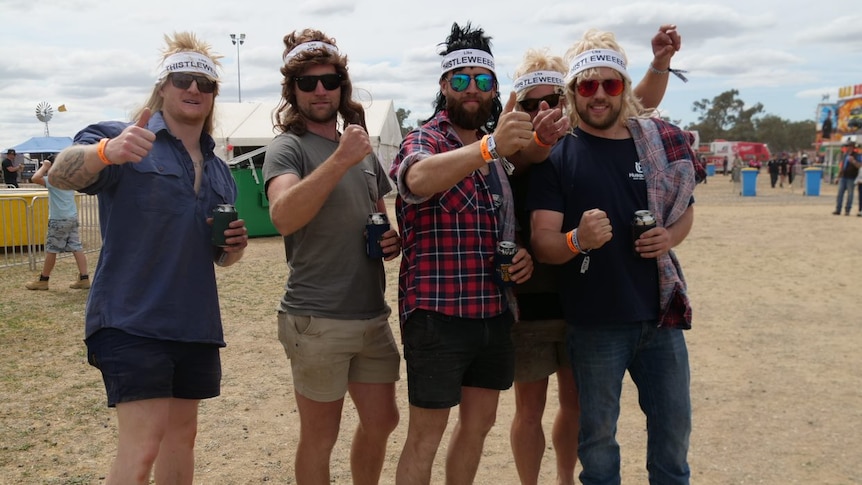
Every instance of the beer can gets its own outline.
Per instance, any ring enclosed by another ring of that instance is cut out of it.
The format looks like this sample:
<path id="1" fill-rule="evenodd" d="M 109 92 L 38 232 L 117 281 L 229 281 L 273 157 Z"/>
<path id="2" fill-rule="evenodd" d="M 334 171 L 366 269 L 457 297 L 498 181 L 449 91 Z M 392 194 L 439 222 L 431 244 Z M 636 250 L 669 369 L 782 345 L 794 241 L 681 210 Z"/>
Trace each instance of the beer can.
<path id="1" fill-rule="evenodd" d="M 390 229 L 390 225 L 387 217 L 385 213 L 373 213 L 368 216 L 366 227 L 366 252 L 369 258 L 382 258 L 384 254 L 380 243 L 384 233 Z"/>
<path id="2" fill-rule="evenodd" d="M 510 241 L 501 241 L 497 243 L 494 259 L 495 268 L 494 277 L 497 284 L 501 286 L 512 286 L 516 283 L 511 279 L 510 269 L 514 256 L 518 250 L 517 244 Z"/>
<path id="3" fill-rule="evenodd" d="M 635 212 L 631 225 L 632 227 L 632 239 L 633 243 L 639 239 L 642 234 L 655 227 L 656 227 L 656 219 L 650 210 L 639 210 Z"/>
<path id="4" fill-rule="evenodd" d="M 212 215 L 213 219 L 212 230 L 212 245 L 222 247 L 229 246 L 226 244 L 224 231 L 228 229 L 230 222 L 234 221 L 238 219 L 238 215 L 234 206 L 230 204 L 218 204 L 213 210 Z"/>

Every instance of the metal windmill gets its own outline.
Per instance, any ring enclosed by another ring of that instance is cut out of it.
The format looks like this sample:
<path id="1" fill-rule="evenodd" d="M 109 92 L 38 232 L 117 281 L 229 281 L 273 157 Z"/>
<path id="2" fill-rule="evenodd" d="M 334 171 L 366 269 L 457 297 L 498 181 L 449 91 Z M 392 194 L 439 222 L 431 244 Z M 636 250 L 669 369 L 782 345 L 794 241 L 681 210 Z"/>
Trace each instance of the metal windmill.
<path id="1" fill-rule="evenodd" d="M 43 101 L 37 105 L 36 110 L 36 115 L 37 119 L 45 124 L 45 133 L 44 131 L 46 137 L 50 136 L 48 123 L 52 119 L 53 115 L 53 109 L 49 103 Z"/>

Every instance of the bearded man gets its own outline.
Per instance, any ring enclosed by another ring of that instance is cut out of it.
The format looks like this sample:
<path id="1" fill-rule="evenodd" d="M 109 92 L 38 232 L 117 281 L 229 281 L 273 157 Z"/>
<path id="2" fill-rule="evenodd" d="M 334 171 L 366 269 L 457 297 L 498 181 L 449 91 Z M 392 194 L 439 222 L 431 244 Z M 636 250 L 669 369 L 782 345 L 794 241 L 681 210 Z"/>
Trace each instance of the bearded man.
<path id="1" fill-rule="evenodd" d="M 396 477 L 396 483 L 430 483 L 433 460 L 447 425 L 450 408 L 460 405 L 459 420 L 449 443 L 446 468 L 446 483 L 471 483 L 482 455 L 483 442 L 495 419 L 499 393 L 513 384 L 514 354 L 510 331 L 516 316 L 512 288 L 495 282 L 493 258 L 498 241 L 514 241 L 515 227 L 512 195 L 504 168 L 505 157 L 533 150 L 548 150 L 536 144 L 529 114 L 512 111 L 513 102 L 502 109 L 489 36 L 467 24 L 463 29 L 455 23 L 445 44 L 434 115 L 406 136 L 389 173 L 397 185 L 396 214 L 404 242 L 399 279 L 399 312 L 408 378 L 409 426 Z M 528 280 L 532 272 L 532 259 L 523 248 L 515 254 L 509 271 L 513 284 Z"/>

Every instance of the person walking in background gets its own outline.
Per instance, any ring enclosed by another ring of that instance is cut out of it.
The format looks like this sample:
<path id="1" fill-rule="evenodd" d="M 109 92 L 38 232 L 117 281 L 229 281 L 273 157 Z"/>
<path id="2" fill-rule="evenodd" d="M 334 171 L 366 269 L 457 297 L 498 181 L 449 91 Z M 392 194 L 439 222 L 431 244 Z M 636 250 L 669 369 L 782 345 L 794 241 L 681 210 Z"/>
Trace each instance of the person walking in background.
<path id="1" fill-rule="evenodd" d="M 788 155 L 786 152 L 782 152 L 778 160 L 779 178 L 779 185 L 782 189 L 788 180 L 789 168 L 789 164 Z"/>
<path id="2" fill-rule="evenodd" d="M 15 164 L 16 150 L 12 149 L 7 149 L 6 153 L 2 162 L 3 179 L 6 185 L 10 185 L 15 187 L 19 187 L 18 180 L 18 172 L 22 170 L 24 164 L 18 165 Z"/>
<path id="3" fill-rule="evenodd" d="M 430 484 L 433 461 L 448 423 L 451 408 L 459 405 L 459 415 L 446 453 L 446 483 L 470 483 L 474 479 L 487 435 L 495 421 L 500 391 L 512 386 L 515 359 L 510 331 L 516 316 L 516 302 L 508 282 L 495 282 L 494 256 L 498 242 L 516 240 L 513 201 L 505 169 L 510 166 L 503 158 L 519 152 L 541 159 L 549 150 L 537 144 L 528 113 L 512 112 L 514 101 L 511 97 L 505 111 L 499 98 L 497 75 L 489 38 L 482 29 L 454 24 L 441 50 L 443 58 L 434 115 L 405 137 L 389 172 L 397 187 L 396 214 L 404 242 L 399 279 L 399 310 L 408 380 L 409 424 L 396 475 L 397 484 Z M 516 285 L 530 279 L 533 261 L 525 249 L 518 249 L 508 270 L 509 280 Z"/>
<path id="4" fill-rule="evenodd" d="M 858 188 L 858 200 L 859 210 L 857 213 L 857 217 L 862 217 L 862 170 L 859 170 L 857 176 L 855 180 L 856 187 Z"/>
<path id="5" fill-rule="evenodd" d="M 219 396 L 221 379 L 220 347 L 225 347 L 214 264 L 228 267 L 240 259 L 249 240 L 243 219 L 232 221 L 224 232 L 226 247 L 212 245 L 212 211 L 217 205 L 234 203 L 238 192 L 228 166 L 214 154 L 215 143 L 212 137 L 214 98 L 219 94 L 218 59 L 193 33 L 181 32 L 166 37 L 161 67 L 148 102 L 132 116 L 133 122 L 104 122 L 88 126 L 75 136 L 74 144 L 61 152 L 50 172 L 50 183 L 58 188 L 97 194 L 103 243 L 87 303 L 85 337 L 89 363 L 101 370 L 110 407 L 116 407 L 118 430 L 117 454 L 105 481 L 107 485 L 148 484 L 152 474 L 156 483 L 193 484 L 195 441 L 200 400 Z"/>
<path id="6" fill-rule="evenodd" d="M 780 172 L 779 162 L 777 158 L 770 158 L 767 162 L 767 168 L 770 178 L 771 188 L 775 188 L 779 178 L 779 170 Z"/>
<path id="7" fill-rule="evenodd" d="M 620 409 L 622 382 L 627 371 L 637 386 L 640 405 L 647 418 L 647 466 L 651 483 L 689 484 L 690 473 L 687 458 L 691 428 L 690 371 L 683 330 L 691 326 L 691 312 L 683 276 L 672 248 L 683 241 L 693 224 L 693 189 L 706 175 L 691 145 L 693 138 L 675 126 L 647 114 L 632 90 L 625 55 L 612 33 L 591 30 L 565 54 L 569 67 L 565 91 L 574 133 L 555 144 L 549 159 L 533 169 L 528 199 L 532 232 L 531 241 L 539 262 L 563 265 L 560 291 L 567 325 L 567 346 L 579 395 L 580 412 L 579 455 L 583 468 L 579 478 L 585 485 L 620 483 L 620 455 L 615 436 Z M 630 230 L 634 212 L 648 208 L 654 215 L 656 226 L 634 239 Z"/>
<path id="8" fill-rule="evenodd" d="M 836 201 L 836 208 L 832 214 L 837 215 L 841 215 L 841 207 L 844 199 L 845 191 L 847 195 L 846 204 L 844 204 L 844 214 L 848 217 L 853 206 L 854 186 L 859 172 L 859 168 L 862 164 L 856 151 L 856 146 L 854 141 L 848 141 L 845 145 L 844 150 L 844 154 L 838 174 L 838 189 Z"/>
<path id="9" fill-rule="evenodd" d="M 786 158 L 788 159 L 787 171 L 788 179 L 788 185 L 792 190 L 793 183 L 795 179 L 797 174 L 797 170 L 799 170 L 799 163 L 795 156 Z"/>
<path id="10" fill-rule="evenodd" d="M 281 132 L 268 147 L 263 168 L 271 220 L 283 237 L 289 274 L 278 312 L 278 335 L 291 365 L 295 397 L 300 419 L 299 442 L 294 459 L 297 484 L 330 484 L 330 458 L 339 433 L 345 394 L 349 393 L 360 418 L 350 447 L 352 483 L 359 485 L 378 483 L 386 455 L 387 440 L 399 421 L 394 384 L 400 378 L 400 355 L 389 324 L 390 309 L 384 299 L 385 283 L 383 260 L 392 260 L 399 255 L 400 239 L 394 229 L 383 232 L 380 242 L 383 258 L 366 255 L 365 226 L 370 213 L 386 213 L 384 197 L 392 188 L 371 146 L 362 106 L 352 98 L 352 85 L 347 66 L 347 56 L 339 51 L 334 39 L 317 30 L 307 29 L 285 35 L 282 74 L 282 98 L 276 112 L 276 129 Z"/>
<path id="11" fill-rule="evenodd" d="M 45 248 L 45 258 L 42 271 L 34 281 L 26 283 L 25 287 L 30 290 L 48 290 L 50 275 L 55 265 L 58 253 L 71 251 L 78 267 L 78 278 L 68 286 L 73 289 L 90 289 L 90 282 L 87 267 L 87 261 L 79 235 L 79 225 L 75 191 L 58 189 L 49 182 L 48 175 L 54 159 L 54 155 L 50 155 L 41 165 L 32 178 L 32 182 L 43 185 L 48 189 L 49 203 L 48 224 Z"/>
<path id="12" fill-rule="evenodd" d="M 542 424 L 550 375 L 556 373 L 559 404 L 552 428 L 552 440 L 555 453 L 558 484 L 574 484 L 574 474 L 577 461 L 577 442 L 579 413 L 578 396 L 570 363 L 565 350 L 566 327 L 558 287 L 556 265 L 534 263 L 533 277 L 516 288 L 520 318 L 513 326 L 513 340 L 515 348 L 515 412 L 510 431 L 510 443 L 521 484 L 537 484 L 546 442 Z M 568 131 L 568 120 L 565 116 L 564 78 L 567 68 L 562 58 L 541 50 L 529 49 L 515 72 L 513 85 L 518 108 L 529 114 L 540 142 L 546 138 L 541 119 L 564 120 Z M 666 90 L 671 59 L 681 46 L 681 39 L 675 25 L 661 25 L 651 41 L 654 57 L 650 69 L 635 89 L 635 93 L 647 107 L 656 107 L 662 99 Z M 513 192 L 520 239 L 530 253 L 530 223 L 526 205 L 527 190 L 531 165 L 523 166 L 516 164 L 516 170 L 509 177 Z M 558 138 L 551 138 L 546 144 L 555 144 Z"/>

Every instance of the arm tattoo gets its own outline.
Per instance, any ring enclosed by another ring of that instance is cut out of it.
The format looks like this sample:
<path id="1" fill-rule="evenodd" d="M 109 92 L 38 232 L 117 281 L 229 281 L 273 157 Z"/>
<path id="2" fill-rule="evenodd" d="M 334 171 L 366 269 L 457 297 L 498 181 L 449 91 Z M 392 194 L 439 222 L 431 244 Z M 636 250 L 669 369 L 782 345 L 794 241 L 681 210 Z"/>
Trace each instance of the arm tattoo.
<path id="1" fill-rule="evenodd" d="M 53 167 L 51 175 L 51 184 L 61 189 L 72 189 L 76 190 L 91 185 L 98 177 L 98 173 L 93 173 L 86 169 L 85 160 L 85 149 L 82 147 L 73 147 L 69 148 L 63 159 L 63 163 L 58 164 Z"/>

